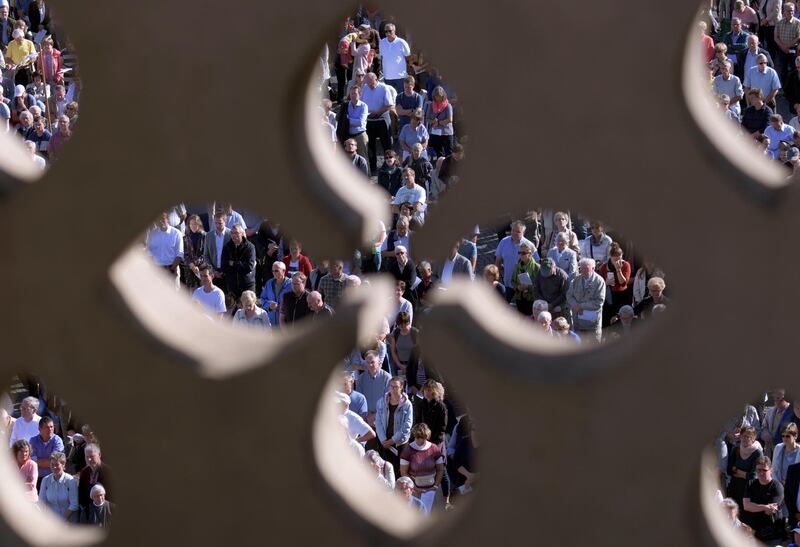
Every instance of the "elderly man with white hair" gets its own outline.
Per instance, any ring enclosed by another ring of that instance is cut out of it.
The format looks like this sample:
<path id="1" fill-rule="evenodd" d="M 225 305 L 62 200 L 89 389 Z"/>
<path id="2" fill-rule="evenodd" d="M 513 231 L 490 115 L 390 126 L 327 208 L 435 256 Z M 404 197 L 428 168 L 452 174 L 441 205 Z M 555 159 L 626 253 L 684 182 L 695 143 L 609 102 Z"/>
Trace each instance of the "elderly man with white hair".
<path id="1" fill-rule="evenodd" d="M 745 90 L 757 88 L 761 90 L 764 96 L 764 100 L 771 108 L 775 109 L 775 98 L 782 86 L 776 71 L 769 67 L 766 55 L 758 54 L 756 61 L 756 66 L 745 72 L 745 77 L 743 83 Z"/>
<path id="2" fill-rule="evenodd" d="M 21 417 L 15 421 L 9 437 L 9 448 L 18 440 L 23 440 L 27 441 L 33 437 L 39 435 L 39 422 L 41 418 L 36 412 L 39 406 L 39 400 L 35 397 L 26 397 L 22 402 L 20 406 Z"/>
<path id="3" fill-rule="evenodd" d="M 322 318 L 334 316 L 334 310 L 329 305 L 325 304 L 321 293 L 317 291 L 310 291 L 307 296 L 307 301 L 308 307 L 312 312 L 311 316 L 312 320 L 320 319 Z"/>
<path id="4" fill-rule="evenodd" d="M 94 443 L 89 443 L 84 450 L 87 466 L 79 473 L 78 490 L 78 502 L 84 512 L 92 503 L 94 499 L 92 492 L 94 486 L 98 484 L 109 486 L 108 467 L 102 462 L 100 446 Z M 104 488 L 104 495 L 106 492 L 106 488 Z"/>
<path id="5" fill-rule="evenodd" d="M 413 481 L 410 477 L 401 477 L 396 480 L 394 490 L 407 500 L 408 504 L 419 511 L 424 514 L 428 513 L 425 506 L 421 500 L 413 496 L 415 485 Z"/>
<path id="6" fill-rule="evenodd" d="M 636 320 L 634 309 L 631 305 L 623 305 L 619 310 L 616 316 L 611 319 L 610 326 L 603 331 L 603 340 L 608 340 L 617 339 L 628 335 L 634 327 L 635 320 Z"/>
<path id="7" fill-rule="evenodd" d="M 98 483 L 93 486 L 90 492 L 91 503 L 82 508 L 80 523 L 96 526 L 107 529 L 111 526 L 111 522 L 113 505 L 106 500 L 107 491 L 103 485 Z"/>
<path id="8" fill-rule="evenodd" d="M 591 332 L 596 340 L 600 342 L 601 336 L 602 310 L 605 299 L 606 289 L 604 279 L 595 272 L 596 263 L 594 259 L 584 258 L 578 262 L 578 269 L 579 275 L 574 278 L 567 292 L 567 302 L 572 312 L 574 326 L 576 331 Z"/>

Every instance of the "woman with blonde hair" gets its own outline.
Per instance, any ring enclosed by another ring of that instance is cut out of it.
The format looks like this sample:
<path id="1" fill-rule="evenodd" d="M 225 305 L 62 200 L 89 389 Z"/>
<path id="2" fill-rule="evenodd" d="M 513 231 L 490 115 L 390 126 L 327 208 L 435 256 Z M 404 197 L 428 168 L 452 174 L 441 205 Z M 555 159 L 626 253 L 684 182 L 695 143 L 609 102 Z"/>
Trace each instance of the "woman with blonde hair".
<path id="1" fill-rule="evenodd" d="M 430 138 L 429 147 L 437 158 L 451 156 L 454 136 L 453 121 L 453 108 L 448 99 L 447 94 L 442 86 L 436 86 L 431 93 L 431 101 L 427 104 L 425 115 L 428 131 Z"/>
<path id="2" fill-rule="evenodd" d="M 420 423 L 412 427 L 411 434 L 413 441 L 405 445 L 400 455 L 400 474 L 404 477 L 409 477 L 415 482 L 414 495 L 420 499 L 428 512 L 432 509 L 436 492 L 441 484 L 444 474 L 444 468 L 445 458 L 439 446 L 429 441 L 431 433 L 430 428 L 424 423 Z"/>
<path id="3" fill-rule="evenodd" d="M 271 324 L 267 311 L 257 305 L 257 300 L 256 295 L 253 291 L 244 290 L 240 299 L 242 308 L 238 310 L 234 316 L 234 323 L 243 324 L 269 329 Z"/>
<path id="4" fill-rule="evenodd" d="M 421 391 L 424 398 L 414 397 L 414 424 L 426 424 L 430 430 L 429 442 L 438 445 L 443 454 L 447 450 L 445 432 L 448 420 L 448 409 L 444 402 L 445 392 L 443 384 L 429 377 L 424 383 Z M 442 491 L 445 501 L 445 506 L 449 505 L 450 493 L 450 480 L 445 469 L 442 478 Z"/>

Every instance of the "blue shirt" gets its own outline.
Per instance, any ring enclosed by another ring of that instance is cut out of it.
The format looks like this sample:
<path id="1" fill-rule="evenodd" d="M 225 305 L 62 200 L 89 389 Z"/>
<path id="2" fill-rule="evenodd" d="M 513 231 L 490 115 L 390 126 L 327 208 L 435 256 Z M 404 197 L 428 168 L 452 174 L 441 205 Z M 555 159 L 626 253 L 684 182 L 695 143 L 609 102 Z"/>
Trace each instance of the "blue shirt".
<path id="1" fill-rule="evenodd" d="M 744 86 L 750 88 L 761 88 L 765 99 L 774 91 L 781 89 L 781 85 L 777 74 L 775 70 L 767 66 L 764 73 L 760 73 L 757 66 L 745 72 Z"/>
<path id="2" fill-rule="evenodd" d="M 228 217 L 228 221 L 226 225 L 227 228 L 231 229 L 237 224 L 241 226 L 243 230 L 247 230 L 247 225 L 242 215 L 235 211 L 232 211 Z"/>
<path id="3" fill-rule="evenodd" d="M 59 436 L 53 435 L 47 443 L 44 442 L 39 434 L 29 439 L 32 449 L 31 459 L 35 461 L 49 461 L 50 455 L 56 451 L 64 453 L 64 446 L 63 442 Z M 53 472 L 48 468 L 39 468 L 39 477 L 46 477 Z"/>
<path id="4" fill-rule="evenodd" d="M 412 96 L 406 96 L 404 92 L 399 94 L 396 99 L 396 104 L 404 109 L 410 109 L 423 108 L 423 96 L 412 90 Z M 398 128 L 401 129 L 405 125 L 410 123 L 410 116 L 398 116 Z"/>
<path id="5" fill-rule="evenodd" d="M 522 237 L 519 243 L 514 243 L 511 236 L 506 236 L 499 243 L 495 253 L 496 258 L 501 258 L 503 266 L 503 284 L 508 287 L 512 286 L 512 277 L 515 266 L 519 258 L 519 245 L 524 242 L 528 244 L 530 248 L 535 250 L 536 246 L 526 238 Z M 536 261 L 538 253 L 536 253 L 533 257 Z"/>
<path id="6" fill-rule="evenodd" d="M 369 112 L 375 112 L 385 107 L 394 105 L 394 101 L 389 91 L 389 87 L 382 83 L 378 83 L 373 90 L 366 84 L 362 85 L 362 99 L 366 104 Z M 388 109 L 379 118 L 388 123 L 390 122 L 390 114 Z"/>
<path id="7" fill-rule="evenodd" d="M 399 141 L 410 149 L 414 144 L 426 142 L 429 140 L 429 135 L 426 127 L 420 123 L 414 131 L 411 124 L 409 123 L 402 128 L 398 137 Z M 404 150 L 403 159 L 405 160 L 409 153 Z M 426 151 L 423 147 L 423 156 L 427 157 Z"/>
<path id="8" fill-rule="evenodd" d="M 366 420 L 368 413 L 368 408 L 367 401 L 365 396 L 359 392 L 354 390 L 350 395 L 351 402 L 349 406 L 349 410 L 357 414 Z"/>
<path id="9" fill-rule="evenodd" d="M 366 104 L 359 100 L 354 107 L 351 102 L 347 102 L 347 113 L 349 122 L 350 134 L 351 135 L 357 134 L 366 131 L 366 127 L 369 110 Z"/>
<path id="10" fill-rule="evenodd" d="M 263 303 L 263 307 L 267 312 L 272 326 L 276 328 L 279 324 L 279 319 L 280 305 L 283 299 L 283 295 L 287 292 L 291 290 L 291 279 L 286 277 L 282 285 L 276 288 L 276 283 L 274 277 L 266 282 L 261 293 L 260 297 Z M 278 307 L 274 310 L 269 309 L 268 301 L 273 301 L 278 303 Z"/>

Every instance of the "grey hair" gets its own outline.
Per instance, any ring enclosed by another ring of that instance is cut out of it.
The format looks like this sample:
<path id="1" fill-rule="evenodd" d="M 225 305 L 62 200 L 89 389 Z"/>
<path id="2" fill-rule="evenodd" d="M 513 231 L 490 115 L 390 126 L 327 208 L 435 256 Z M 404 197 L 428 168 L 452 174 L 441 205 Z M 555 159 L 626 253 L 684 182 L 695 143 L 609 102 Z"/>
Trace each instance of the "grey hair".
<path id="1" fill-rule="evenodd" d="M 412 145 L 412 148 L 417 149 L 417 148 L 421 150 L 423 148 L 421 143 L 417 142 Z"/>
<path id="2" fill-rule="evenodd" d="M 397 220 L 396 226 L 398 227 L 402 225 L 407 227 L 409 224 L 409 223 L 408 219 L 402 216 Z"/>
<path id="3" fill-rule="evenodd" d="M 622 316 L 623 315 L 633 317 L 635 314 L 633 307 L 629 305 L 625 305 L 619 308 L 618 315 Z"/>
<path id="4" fill-rule="evenodd" d="M 520 249 L 525 249 L 530 251 L 533 252 L 533 248 L 531 245 L 526 242 L 522 242 L 519 246 Z"/>
<path id="5" fill-rule="evenodd" d="M 94 452 L 99 455 L 102 455 L 102 453 L 99 445 L 95 443 L 88 443 L 84 450 L 84 453 L 90 450 Z"/>
<path id="6" fill-rule="evenodd" d="M 382 465 L 385 463 L 376 450 L 368 450 L 365 454 L 365 458 L 373 463 Z"/>
<path id="7" fill-rule="evenodd" d="M 320 292 L 316 291 L 311 291 L 308 296 L 307 298 L 312 299 L 316 301 L 317 300 L 322 301 L 322 295 Z"/>
<path id="8" fill-rule="evenodd" d="M 404 476 L 397 479 L 395 483 L 395 489 L 399 489 L 401 487 L 407 487 L 414 488 L 414 482 L 410 477 Z"/>
<path id="9" fill-rule="evenodd" d="M 535 310 L 543 311 L 547 311 L 549 310 L 549 306 L 548 302 L 544 300 L 538 299 L 533 302 L 532 309 Z"/>
<path id="10" fill-rule="evenodd" d="M 256 302 L 257 298 L 256 293 L 250 290 L 246 290 L 242 292 L 240 299 L 242 304 L 248 303 L 252 303 Z"/>
<path id="11" fill-rule="evenodd" d="M 426 269 L 431 268 L 431 266 L 430 262 L 426 261 L 422 260 L 424 261 L 419 262 L 418 266 L 421 270 L 425 270 Z"/>
<path id="12" fill-rule="evenodd" d="M 732 67 L 732 63 L 728 60 L 726 60 L 721 63 L 724 66 L 728 67 L 729 69 Z"/>
<path id="13" fill-rule="evenodd" d="M 106 494 L 106 490 L 102 484 L 98 483 L 94 485 L 90 491 L 90 497 L 93 497 L 97 492 L 102 491 L 104 495 Z"/>
<path id="14" fill-rule="evenodd" d="M 757 61 L 762 60 L 766 61 L 767 59 L 766 55 L 762 54 L 758 54 L 756 58 Z M 726 61 L 728 62 L 729 65 L 730 63 L 730 61 Z"/>
<path id="15" fill-rule="evenodd" d="M 405 253 L 409 253 L 408 252 L 407 248 L 403 245 L 395 245 L 395 253 L 397 250 L 401 250 L 405 252 Z"/>
<path id="16" fill-rule="evenodd" d="M 552 315 L 547 311 L 543 311 L 539 313 L 537 317 L 537 321 L 542 320 L 540 319 L 544 318 L 549 321 L 552 321 Z"/>
<path id="17" fill-rule="evenodd" d="M 559 232 L 555 239 L 558 241 L 562 241 L 562 240 L 566 243 L 568 242 L 568 238 L 566 234 L 563 232 Z"/>
<path id="18" fill-rule="evenodd" d="M 578 262 L 579 267 L 582 266 L 588 266 L 593 269 L 595 269 L 596 265 L 596 261 L 594 259 L 590 258 L 583 258 Z"/>
<path id="19" fill-rule="evenodd" d="M 734 511 L 737 516 L 739 513 L 739 509 L 738 505 L 734 499 L 730 498 L 724 498 L 720 503 L 722 508 Z"/>
<path id="20" fill-rule="evenodd" d="M 26 403 L 30 405 L 34 408 L 34 410 L 38 409 L 39 405 L 39 401 L 36 397 L 30 396 L 23 399 L 22 404 Z"/>

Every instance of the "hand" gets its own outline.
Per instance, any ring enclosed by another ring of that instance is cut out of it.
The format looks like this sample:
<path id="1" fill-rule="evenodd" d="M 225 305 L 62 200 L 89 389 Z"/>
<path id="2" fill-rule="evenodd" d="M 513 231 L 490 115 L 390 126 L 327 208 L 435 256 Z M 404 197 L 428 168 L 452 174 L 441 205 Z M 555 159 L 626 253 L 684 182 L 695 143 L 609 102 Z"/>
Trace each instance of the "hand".
<path id="1" fill-rule="evenodd" d="M 277 309 L 278 307 L 278 306 L 277 302 L 273 301 L 270 301 L 269 303 L 269 307 L 270 311 L 273 311 Z"/>
<path id="2" fill-rule="evenodd" d="M 374 428 L 375 426 L 376 414 L 373 412 L 369 413 L 368 412 L 367 421 L 368 425 L 369 425 Z"/>
<path id="3" fill-rule="evenodd" d="M 388 439 L 382 442 L 382 446 L 387 449 L 389 449 L 392 445 L 393 447 L 393 441 L 390 439 Z"/>
<path id="4" fill-rule="evenodd" d="M 578 305 L 571 306 L 574 313 L 579 314 L 583 311 L 582 307 Z"/>

